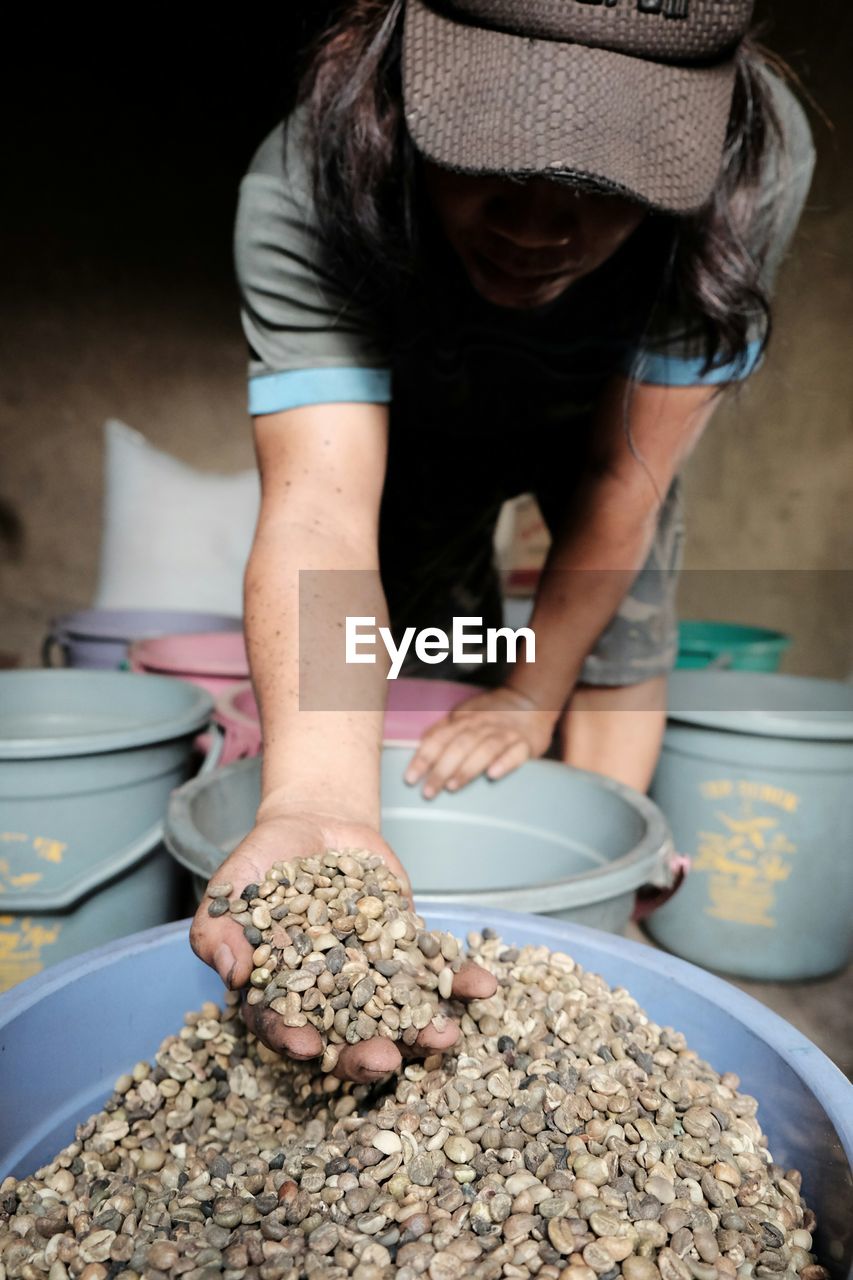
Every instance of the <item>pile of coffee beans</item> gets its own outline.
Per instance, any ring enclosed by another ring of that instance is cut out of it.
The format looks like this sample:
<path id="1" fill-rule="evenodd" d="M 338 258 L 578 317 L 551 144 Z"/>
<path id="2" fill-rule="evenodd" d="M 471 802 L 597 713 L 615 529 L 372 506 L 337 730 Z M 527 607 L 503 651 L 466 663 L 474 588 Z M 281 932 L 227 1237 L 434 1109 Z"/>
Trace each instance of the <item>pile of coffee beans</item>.
<path id="1" fill-rule="evenodd" d="M 468 935 L 469 955 L 498 979 L 497 992 L 486 1000 L 449 1004 L 461 1038 L 444 1057 L 436 1054 L 403 1066 L 399 1076 L 368 1086 L 337 1081 L 318 1060 L 300 1063 L 280 1059 L 250 1033 L 239 1016 L 239 995 L 229 992 L 222 1008 L 207 1003 L 167 1038 L 151 1063 L 141 1062 L 121 1078 L 104 1109 L 77 1130 L 76 1140 L 35 1175 L 0 1185 L 0 1280 L 829 1280 L 812 1251 L 814 1214 L 800 1196 L 800 1174 L 772 1162 L 752 1099 L 731 1073 L 720 1075 L 687 1046 L 683 1035 L 655 1023 L 624 988 L 611 988 L 565 953 L 506 945 L 489 930 Z M 400 887 L 375 862 L 345 854 L 335 864 L 324 857 L 309 871 L 276 867 L 275 876 L 241 901 L 258 931 L 255 988 L 264 998 L 300 997 L 299 1014 L 346 1041 L 361 975 L 347 973 L 346 1001 L 324 1022 L 332 993 L 319 986 L 324 972 L 337 982 L 348 963 L 384 977 L 358 1010 L 396 1034 L 382 1012 L 419 1009 L 427 989 L 432 1010 L 441 973 L 459 958 L 438 936 L 425 945 L 423 922 L 409 918 Z M 370 1004 L 378 991 L 391 989 L 418 949 L 436 983 L 413 994 L 414 1006 L 391 999 Z M 273 982 L 344 947 L 339 971 L 309 968 L 313 986 Z M 306 1010 L 301 999 L 310 989 L 327 998 Z M 381 920 L 405 923 L 383 942 Z M 383 973 L 377 966 L 404 955 L 397 973 Z M 337 878 L 360 880 L 355 899 Z M 349 933 L 337 934 L 334 922 L 346 920 Z M 341 903 L 346 913 L 333 915 L 329 904 Z M 229 901 L 230 888 L 210 901 Z"/>
<path id="2" fill-rule="evenodd" d="M 445 1019 L 438 1000 L 450 998 L 454 974 L 461 965 L 459 942 L 449 933 L 429 933 L 411 908 L 400 883 L 381 857 L 357 851 L 328 851 L 321 857 L 275 863 L 262 884 L 249 884 L 233 899 L 233 885 L 221 882 L 208 886 L 210 916 L 232 915 L 254 950 L 248 1003 L 270 1006 L 288 1027 L 314 1026 L 323 1036 L 326 1048 L 321 1067 L 333 1071 L 341 1046 L 381 1036 L 411 1046 L 420 1031 L 432 1023 L 442 1030 Z"/>

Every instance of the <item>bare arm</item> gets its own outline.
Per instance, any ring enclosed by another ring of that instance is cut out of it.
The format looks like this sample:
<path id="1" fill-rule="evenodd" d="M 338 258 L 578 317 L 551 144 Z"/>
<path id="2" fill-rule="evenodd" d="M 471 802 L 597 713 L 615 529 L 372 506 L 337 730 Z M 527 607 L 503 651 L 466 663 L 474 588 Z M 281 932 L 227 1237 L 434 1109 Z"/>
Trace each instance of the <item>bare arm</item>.
<path id="1" fill-rule="evenodd" d="M 578 678 L 584 661 L 621 602 L 648 555 L 656 529 L 659 504 L 703 432 L 720 397 L 707 386 L 676 387 L 641 384 L 632 387 L 624 378 L 614 379 L 602 401 L 597 418 L 594 450 L 579 499 L 569 511 L 552 547 L 542 577 L 531 622 L 537 637 L 536 665 L 518 664 L 507 685 L 532 699 L 539 706 L 560 713 Z"/>
<path id="2" fill-rule="evenodd" d="M 373 711 L 313 711 L 300 709 L 300 658 L 308 675 L 339 662 L 342 619 L 329 616 L 314 619 L 326 649 L 299 651 L 299 570 L 332 570 L 341 576 L 325 579 L 322 600 L 307 595 L 306 604 L 329 614 L 337 603 L 344 604 L 345 572 L 352 571 L 363 607 L 383 619 L 386 611 L 378 574 L 378 515 L 386 462 L 388 413 L 384 406 L 369 404 L 333 404 L 307 407 L 255 418 L 255 441 L 262 483 L 261 513 L 245 580 L 245 624 L 252 674 L 261 711 L 265 752 L 261 816 L 285 809 L 328 813 L 379 828 L 379 760 L 385 685 L 382 663 L 358 671 L 374 683 Z M 361 596 L 373 586 L 372 601 Z"/>
<path id="3" fill-rule="evenodd" d="M 262 798 L 254 829 L 213 877 L 231 883 L 238 894 L 247 883 L 260 882 L 273 862 L 314 855 L 326 848 L 360 847 L 379 853 L 406 884 L 405 871 L 379 832 L 379 788 L 385 673 L 382 663 L 362 667 L 364 703 L 375 711 L 309 710 L 300 705 L 300 678 L 308 667 L 321 675 L 340 666 L 343 612 L 371 613 L 384 621 L 386 608 L 378 571 L 378 516 L 386 463 L 387 411 L 378 405 L 345 404 L 308 407 L 255 419 L 256 445 L 262 483 L 262 509 L 245 580 L 245 619 L 251 667 L 261 712 L 264 742 Z M 246 986 L 252 967 L 252 950 L 239 926 L 227 916 L 211 917 L 203 900 L 190 931 L 193 948 L 233 988 Z M 289 1028 L 270 1007 L 246 1006 L 244 1013 L 252 1030 L 274 1049 L 298 1058 L 316 1057 L 322 1050 L 322 1039 L 314 1027 Z M 343 1047 L 334 1074 L 357 1080 L 375 1079 L 401 1066 L 401 1053 L 389 1039 L 375 1039 Z M 491 996 L 495 979 L 474 965 L 461 968 L 452 992 L 458 998 Z M 457 1039 L 457 1026 L 424 1027 L 416 1043 L 422 1052 L 442 1051 Z M 332 571 L 318 595 L 308 591 L 300 611 L 299 571 Z M 314 611 L 310 643 L 304 642 L 305 607 Z M 350 572 L 356 589 L 346 590 Z"/>

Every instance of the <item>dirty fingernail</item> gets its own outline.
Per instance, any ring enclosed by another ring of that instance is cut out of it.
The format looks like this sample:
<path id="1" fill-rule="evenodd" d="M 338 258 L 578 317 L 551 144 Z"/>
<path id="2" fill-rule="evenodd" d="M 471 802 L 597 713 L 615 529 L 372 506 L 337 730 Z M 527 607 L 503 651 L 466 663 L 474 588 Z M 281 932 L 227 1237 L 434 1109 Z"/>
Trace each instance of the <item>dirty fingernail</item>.
<path id="1" fill-rule="evenodd" d="M 215 950 L 213 958 L 214 967 L 222 980 L 226 985 L 229 985 L 229 979 L 235 965 L 235 958 L 229 946 L 222 942 Z"/>

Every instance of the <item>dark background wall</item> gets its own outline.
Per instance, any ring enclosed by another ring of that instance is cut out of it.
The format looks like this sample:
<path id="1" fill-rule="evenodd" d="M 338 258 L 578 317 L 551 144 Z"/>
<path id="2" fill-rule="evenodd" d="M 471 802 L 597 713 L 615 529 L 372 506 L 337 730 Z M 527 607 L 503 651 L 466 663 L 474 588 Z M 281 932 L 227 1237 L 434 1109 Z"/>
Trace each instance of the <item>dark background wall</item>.
<path id="1" fill-rule="evenodd" d="M 332 6 L 319 0 L 292 0 L 271 15 L 190 27 L 186 19 L 93 30 L 76 25 L 33 34 L 18 47 L 40 50 L 7 85 L 4 111 L 0 326 L 4 372 L 0 394 L 0 581 L 3 598 L 0 649 L 31 663 L 48 616 L 90 602 L 96 582 L 102 484 L 102 421 L 120 416 L 163 447 L 196 466 L 229 472 L 252 464 L 249 423 L 245 411 L 245 363 L 231 265 L 231 232 L 237 185 L 256 144 L 288 108 L 298 52 Z M 853 11 L 840 0 L 805 6 L 794 0 L 762 0 L 757 17 L 766 24 L 766 41 L 785 55 L 832 123 L 811 112 L 819 156 L 818 172 L 794 253 L 783 274 L 778 303 L 778 334 L 768 364 L 737 400 L 721 411 L 690 469 L 690 558 L 683 593 L 687 612 L 746 617 L 795 630 L 791 667 L 845 676 L 853 669 L 849 577 L 853 562 L 850 510 L 853 505 L 853 365 L 848 356 L 853 319 L 853 175 L 847 162 L 853 140 L 853 105 L 846 51 L 853 45 Z"/>

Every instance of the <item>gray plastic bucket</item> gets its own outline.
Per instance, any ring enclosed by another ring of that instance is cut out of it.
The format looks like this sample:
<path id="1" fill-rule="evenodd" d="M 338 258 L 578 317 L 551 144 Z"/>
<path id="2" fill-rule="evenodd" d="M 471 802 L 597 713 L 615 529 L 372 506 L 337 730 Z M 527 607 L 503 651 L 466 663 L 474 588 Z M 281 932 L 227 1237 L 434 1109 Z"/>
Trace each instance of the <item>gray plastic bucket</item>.
<path id="1" fill-rule="evenodd" d="M 213 699 L 199 688 L 172 679 L 110 672 L 29 671 L 0 673 L 0 991 L 94 945 L 174 918 L 181 909 L 177 871 L 162 845 L 163 823 L 169 793 L 195 772 L 194 738 L 212 717 Z M 221 749 L 221 734 L 213 737 L 205 766 L 212 768 Z"/>
<path id="2" fill-rule="evenodd" d="M 55 665 L 86 669 L 119 669 L 127 658 L 129 645 L 135 641 L 167 635 L 219 631 L 241 631 L 242 620 L 236 617 L 192 611 L 87 609 L 68 614 L 54 620 L 43 643 L 43 664 L 48 667 Z"/>
<path id="3" fill-rule="evenodd" d="M 710 968 L 755 979 L 800 979 L 821 976 L 843 967 L 850 957 L 853 938 L 853 686 L 829 681 L 731 672 L 681 673 L 671 679 L 669 721 L 651 794 L 669 819 L 678 850 L 691 857 L 692 869 L 679 893 L 649 922 L 649 931 L 664 947 Z"/>
<path id="4" fill-rule="evenodd" d="M 533 761 L 496 783 L 481 777 L 457 794 L 442 793 L 430 802 L 402 779 L 412 748 L 384 746 L 382 754 L 382 832 L 404 863 L 416 893 L 426 893 L 439 902 L 532 911 L 621 933 L 630 917 L 639 887 L 671 888 L 674 878 L 671 837 L 660 813 L 647 798 L 613 781 L 550 761 Z M 260 796 L 260 760 L 241 761 L 206 779 L 189 782 L 171 797 L 166 826 L 166 844 L 180 862 L 194 873 L 199 894 L 224 858 L 252 828 Z"/>
<path id="5" fill-rule="evenodd" d="M 625 986 L 657 1023 L 683 1031 L 692 1047 L 720 1072 L 733 1071 L 741 1077 L 743 1090 L 759 1099 L 758 1117 L 777 1163 L 802 1171 L 804 1194 L 819 1218 L 815 1246 L 835 1280 L 851 1280 L 853 1270 L 853 1087 L 814 1044 L 757 1001 L 692 965 L 627 940 L 573 925 L 515 913 L 450 906 L 425 899 L 417 902 L 429 925 L 464 937 L 469 930 L 491 926 L 510 945 L 542 945 L 569 953 L 584 967 L 603 976 L 613 986 Z M 117 1077 L 142 1058 L 150 1061 L 164 1036 L 177 1033 L 186 1011 L 222 997 L 222 982 L 189 949 L 186 921 L 115 943 L 64 964 L 0 998 L 0 1095 L 7 1104 L 0 1111 L 0 1175 L 26 1176 L 51 1159 L 74 1137 L 74 1127 L 103 1105 Z M 128 991 L 157 993 L 155 999 L 136 998 L 129 1017 Z M 56 1071 L 57 1029 L 62 1028 L 62 1071 Z"/>

